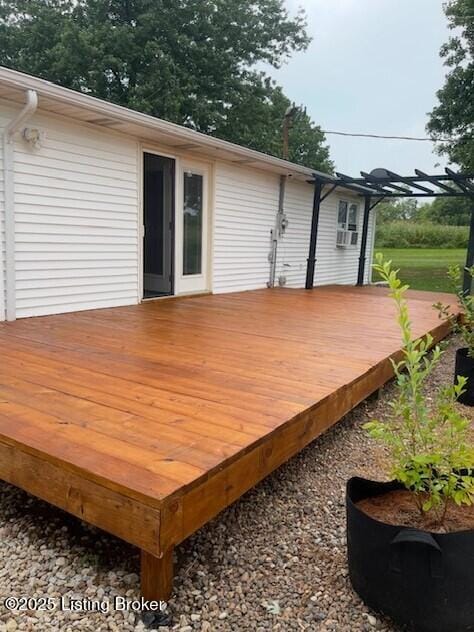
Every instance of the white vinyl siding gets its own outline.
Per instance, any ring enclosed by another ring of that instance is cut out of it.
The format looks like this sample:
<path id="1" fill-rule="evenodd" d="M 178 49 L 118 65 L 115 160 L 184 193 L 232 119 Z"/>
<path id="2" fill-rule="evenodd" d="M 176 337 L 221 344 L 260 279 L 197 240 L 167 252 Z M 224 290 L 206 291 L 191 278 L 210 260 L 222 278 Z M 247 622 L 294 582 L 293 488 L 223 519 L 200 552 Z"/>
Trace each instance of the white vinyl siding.
<path id="1" fill-rule="evenodd" d="M 274 225 L 278 205 L 279 179 L 264 172 L 219 164 L 216 170 L 215 212 L 213 274 L 213 292 L 222 292 L 254 289 L 266 287 L 270 272 L 268 257 L 271 247 L 270 232 Z M 356 196 L 334 192 L 321 204 L 319 221 L 314 285 L 341 284 L 355 284 L 357 280 L 364 205 L 364 201 Z M 304 288 L 310 236 L 314 186 L 307 183 L 288 179 L 286 185 L 284 209 L 288 219 L 288 228 L 278 243 L 275 286 L 280 276 L 286 277 L 286 287 Z M 359 234 L 357 247 L 337 248 L 336 243 L 338 205 L 341 198 L 358 204 L 357 222 Z M 369 226 L 365 280 L 369 280 L 372 248 L 374 214 L 372 211 Z"/>
<path id="2" fill-rule="evenodd" d="M 350 200 L 349 196 L 340 194 L 336 192 L 328 197 L 321 205 L 316 253 L 316 263 L 314 285 L 341 284 L 355 284 L 357 280 L 358 264 L 359 260 L 360 238 L 357 247 L 337 248 L 336 243 L 336 237 L 338 225 L 338 208 L 340 199 Z M 359 202 L 359 209 L 357 218 L 359 235 L 361 234 L 363 213 Z"/>
<path id="3" fill-rule="evenodd" d="M 213 291 L 217 293 L 265 288 L 269 279 L 270 265 L 268 257 L 271 247 L 271 239 L 270 232 L 274 226 L 276 213 L 278 208 L 279 177 L 273 174 L 218 162 L 215 172 L 215 187 L 213 255 Z"/>
<path id="4" fill-rule="evenodd" d="M 4 183 L 3 146 L 4 138 L 3 136 L 4 128 L 7 123 L 7 113 L 0 109 L 0 276 L 0 290 L 3 294 L 0 298 L 0 321 L 5 320 L 6 282 L 6 268 L 5 245 L 5 215 L 4 192 Z"/>
<path id="5" fill-rule="evenodd" d="M 27 127 L 38 127 L 47 134 L 40 149 L 33 149 L 19 137 L 15 143 L 15 241 L 16 263 L 16 308 L 18 317 L 75 311 L 92 308 L 132 304 L 138 302 L 138 197 L 137 142 L 84 126 L 38 115 L 29 121 Z"/>
<path id="6" fill-rule="evenodd" d="M 284 210 L 288 219 L 288 226 L 284 235 L 279 241 L 277 252 L 277 263 L 275 285 L 278 285 L 278 277 L 286 276 L 286 287 L 304 288 L 306 277 L 306 270 L 310 237 L 314 186 L 310 184 L 296 181 L 289 179 L 286 184 Z"/>
<path id="7" fill-rule="evenodd" d="M 139 140 L 51 115 L 37 114 L 25 124 L 46 132 L 41 148 L 33 148 L 17 133 L 15 143 L 15 232 L 16 316 L 23 317 L 133 304 L 140 301 L 139 199 L 141 186 L 139 163 L 141 155 Z M 215 165 L 212 217 L 212 290 L 217 293 L 266 288 L 270 275 L 271 231 L 274 227 L 279 195 L 279 175 L 259 169 L 218 161 Z M 289 178 L 287 182 L 284 208 L 289 222 L 285 235 L 279 240 L 275 284 L 282 275 L 288 287 L 304 287 L 310 235 L 313 197 L 313 185 Z M 315 285 L 356 283 L 360 244 L 355 248 L 336 248 L 337 210 L 341 195 L 336 191 L 321 204 L 316 257 Z M 0 168 L 0 272 L 5 279 L 3 172 Z M 20 109 L 0 102 L 0 130 Z M 374 212 L 369 227 L 365 281 L 369 281 L 373 238 Z M 358 230 L 362 229 L 363 201 L 349 194 L 343 199 L 359 201 Z"/>

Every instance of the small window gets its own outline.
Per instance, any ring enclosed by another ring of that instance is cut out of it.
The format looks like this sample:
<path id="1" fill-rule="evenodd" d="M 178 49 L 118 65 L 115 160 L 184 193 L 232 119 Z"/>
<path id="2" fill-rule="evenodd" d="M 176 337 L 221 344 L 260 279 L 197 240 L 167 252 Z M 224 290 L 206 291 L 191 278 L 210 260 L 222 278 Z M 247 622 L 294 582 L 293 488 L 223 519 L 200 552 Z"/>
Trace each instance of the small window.
<path id="1" fill-rule="evenodd" d="M 346 228 L 347 220 L 348 203 L 344 201 L 340 201 L 339 204 L 338 221 L 339 227 L 344 229 Z"/>
<path id="2" fill-rule="evenodd" d="M 358 240 L 358 204 L 340 200 L 338 208 L 338 231 L 337 242 L 338 246 L 343 245 L 357 246 Z"/>
<path id="3" fill-rule="evenodd" d="M 348 219 L 347 224 L 347 229 L 352 231 L 356 231 L 357 229 L 357 214 L 358 208 L 356 204 L 351 204 L 349 207 Z"/>

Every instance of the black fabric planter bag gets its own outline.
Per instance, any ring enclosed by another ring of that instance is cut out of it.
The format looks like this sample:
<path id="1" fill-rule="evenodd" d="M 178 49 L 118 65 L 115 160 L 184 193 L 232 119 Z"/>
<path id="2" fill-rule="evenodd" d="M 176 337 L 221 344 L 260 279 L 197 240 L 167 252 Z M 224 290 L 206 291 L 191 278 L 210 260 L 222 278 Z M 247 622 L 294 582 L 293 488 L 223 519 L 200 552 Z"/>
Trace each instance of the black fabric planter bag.
<path id="1" fill-rule="evenodd" d="M 467 378 L 467 382 L 465 388 L 465 392 L 461 394 L 458 400 L 462 404 L 470 406 L 474 406 L 474 359 L 467 356 L 468 348 L 461 348 L 456 351 L 455 368 L 455 381 L 458 376 L 462 376 Z"/>
<path id="2" fill-rule="evenodd" d="M 428 532 L 389 525 L 371 518 L 354 505 L 357 501 L 402 488 L 398 483 L 379 483 L 356 477 L 348 480 L 346 497 L 348 562 L 351 582 L 355 590 L 368 606 L 391 617 L 398 624 L 420 632 L 457 632 L 474 631 L 474 530 L 445 534 L 433 534 Z"/>

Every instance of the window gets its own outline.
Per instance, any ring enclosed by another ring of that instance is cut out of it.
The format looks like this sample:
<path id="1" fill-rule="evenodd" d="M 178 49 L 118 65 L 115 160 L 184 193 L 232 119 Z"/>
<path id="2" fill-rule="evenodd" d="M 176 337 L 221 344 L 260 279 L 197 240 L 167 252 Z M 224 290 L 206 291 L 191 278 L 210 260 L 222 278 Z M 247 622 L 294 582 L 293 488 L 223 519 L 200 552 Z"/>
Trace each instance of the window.
<path id="1" fill-rule="evenodd" d="M 342 200 L 339 201 L 338 214 L 338 232 L 337 241 L 338 245 L 347 245 L 356 246 L 358 242 L 358 205 L 355 203 L 351 203 Z"/>
<path id="2" fill-rule="evenodd" d="M 184 173 L 183 238 L 183 275 L 192 275 L 201 274 L 202 270 L 202 234 L 203 212 L 203 175 L 186 172 Z"/>

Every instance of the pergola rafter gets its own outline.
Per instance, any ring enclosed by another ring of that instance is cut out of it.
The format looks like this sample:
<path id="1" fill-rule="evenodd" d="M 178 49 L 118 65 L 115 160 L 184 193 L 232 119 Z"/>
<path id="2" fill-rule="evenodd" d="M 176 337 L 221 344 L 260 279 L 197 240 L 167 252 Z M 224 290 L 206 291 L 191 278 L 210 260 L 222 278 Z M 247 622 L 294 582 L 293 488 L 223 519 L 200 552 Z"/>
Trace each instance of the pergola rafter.
<path id="1" fill-rule="evenodd" d="M 315 185 L 309 254 L 307 264 L 306 289 L 312 289 L 314 282 L 314 274 L 320 204 L 329 194 L 338 188 L 348 190 L 365 199 L 357 284 L 362 286 L 365 272 L 367 236 L 371 210 L 382 200 L 396 198 L 420 198 L 443 197 L 468 198 L 472 200 L 472 207 L 469 238 L 466 261 L 466 267 L 472 267 L 474 263 L 474 174 L 458 173 L 447 167 L 444 174 L 432 175 L 415 168 L 415 176 L 402 176 L 390 170 L 378 168 L 369 173 L 361 171 L 361 177 L 352 177 L 338 172 L 334 177 L 316 173 L 311 182 Z M 471 292 L 471 275 L 466 271 L 464 275 L 464 292 Z"/>
<path id="2" fill-rule="evenodd" d="M 369 182 L 370 182 L 372 187 L 383 192 L 385 196 L 385 194 L 394 192 L 391 190 L 399 191 L 405 194 L 407 190 L 406 186 L 400 186 L 393 183 L 387 183 L 383 186 L 377 182 L 377 178 L 361 170 L 361 175 Z M 390 187 L 388 189 L 384 187 Z"/>

